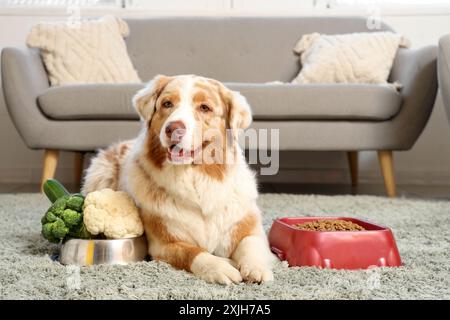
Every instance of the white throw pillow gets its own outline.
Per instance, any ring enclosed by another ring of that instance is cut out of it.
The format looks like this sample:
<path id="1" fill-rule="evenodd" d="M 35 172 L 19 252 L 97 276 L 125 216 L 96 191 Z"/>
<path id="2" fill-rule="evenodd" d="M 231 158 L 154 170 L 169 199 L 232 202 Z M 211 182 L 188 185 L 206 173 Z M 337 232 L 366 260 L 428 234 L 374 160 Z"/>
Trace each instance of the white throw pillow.
<path id="1" fill-rule="evenodd" d="M 133 83 L 141 81 L 129 58 L 125 42 L 123 38 L 129 34 L 128 24 L 120 18 L 112 16 L 106 16 L 96 20 L 89 20 L 71 24 L 62 22 L 52 23 L 41 23 L 33 27 L 27 39 L 28 46 L 40 48 L 42 57 L 49 76 L 50 82 L 53 86 L 70 84 L 91 83 Z"/>
<path id="2" fill-rule="evenodd" d="M 408 41 L 400 35 L 390 32 L 374 32 L 372 33 L 357 33 L 337 35 L 323 35 L 316 33 L 304 35 L 294 48 L 294 52 L 300 55 L 302 67 L 299 74 L 292 82 L 301 84 L 312 83 L 359 83 L 386 84 L 388 79 L 393 62 L 399 47 L 409 47 Z"/>

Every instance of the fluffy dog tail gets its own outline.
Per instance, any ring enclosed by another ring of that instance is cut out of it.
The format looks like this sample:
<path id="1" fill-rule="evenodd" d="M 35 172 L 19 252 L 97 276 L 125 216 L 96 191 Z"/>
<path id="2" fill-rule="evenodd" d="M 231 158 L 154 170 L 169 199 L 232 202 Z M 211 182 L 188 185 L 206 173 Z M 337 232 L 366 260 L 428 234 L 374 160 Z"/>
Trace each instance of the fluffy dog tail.
<path id="1" fill-rule="evenodd" d="M 105 188 L 109 188 L 117 191 L 119 187 L 119 182 L 120 172 L 123 166 L 126 157 L 134 141 L 130 140 L 128 141 L 120 142 L 100 151 L 91 161 L 89 168 L 86 170 L 86 174 L 84 178 L 83 186 L 81 192 L 84 194 Z"/>

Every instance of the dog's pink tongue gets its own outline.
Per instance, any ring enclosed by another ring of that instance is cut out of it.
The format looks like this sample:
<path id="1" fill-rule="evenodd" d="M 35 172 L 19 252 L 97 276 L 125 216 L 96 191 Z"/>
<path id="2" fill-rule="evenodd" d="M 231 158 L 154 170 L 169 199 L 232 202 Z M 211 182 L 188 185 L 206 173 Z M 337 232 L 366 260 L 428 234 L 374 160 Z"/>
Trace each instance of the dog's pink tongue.
<path id="1" fill-rule="evenodd" d="M 184 158 L 186 156 L 185 151 L 185 149 L 181 148 L 173 148 L 171 151 L 173 157 L 178 158 Z"/>

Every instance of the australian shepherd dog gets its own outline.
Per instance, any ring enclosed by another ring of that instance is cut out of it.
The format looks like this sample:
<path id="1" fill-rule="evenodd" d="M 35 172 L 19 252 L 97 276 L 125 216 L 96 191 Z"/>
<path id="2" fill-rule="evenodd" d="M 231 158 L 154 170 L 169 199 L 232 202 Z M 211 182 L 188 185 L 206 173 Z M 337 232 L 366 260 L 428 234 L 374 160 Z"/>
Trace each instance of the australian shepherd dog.
<path id="1" fill-rule="evenodd" d="M 238 92 L 230 90 L 218 81 L 194 75 L 168 76 L 158 75 L 133 97 L 133 104 L 141 119 L 142 129 L 137 139 L 115 144 L 100 152 L 92 161 L 85 178 L 83 189 L 84 193 L 106 188 L 126 191 L 132 196 L 140 210 L 150 254 L 153 259 L 165 261 L 176 268 L 189 271 L 208 282 L 224 284 L 238 283 L 242 281 L 261 283 L 273 280 L 272 267 L 274 257 L 270 251 L 262 225 L 260 212 L 256 202 L 258 196 L 254 173 L 249 169 L 237 138 L 239 131 L 248 127 L 252 120 L 251 109 L 246 99 Z"/>

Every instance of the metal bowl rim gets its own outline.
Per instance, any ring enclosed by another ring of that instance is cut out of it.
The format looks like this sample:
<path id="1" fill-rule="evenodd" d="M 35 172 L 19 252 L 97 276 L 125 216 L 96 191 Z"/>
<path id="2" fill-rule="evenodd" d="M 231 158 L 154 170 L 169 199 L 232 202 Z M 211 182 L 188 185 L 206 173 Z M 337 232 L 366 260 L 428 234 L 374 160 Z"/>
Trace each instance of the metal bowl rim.
<path id="1" fill-rule="evenodd" d="M 63 245 L 69 242 L 75 242 L 79 243 L 92 241 L 99 242 L 108 242 L 131 241 L 129 240 L 133 241 L 143 239 L 145 239 L 145 236 L 143 235 L 138 237 L 134 237 L 115 239 L 84 239 L 72 238 L 62 243 Z"/>

